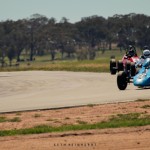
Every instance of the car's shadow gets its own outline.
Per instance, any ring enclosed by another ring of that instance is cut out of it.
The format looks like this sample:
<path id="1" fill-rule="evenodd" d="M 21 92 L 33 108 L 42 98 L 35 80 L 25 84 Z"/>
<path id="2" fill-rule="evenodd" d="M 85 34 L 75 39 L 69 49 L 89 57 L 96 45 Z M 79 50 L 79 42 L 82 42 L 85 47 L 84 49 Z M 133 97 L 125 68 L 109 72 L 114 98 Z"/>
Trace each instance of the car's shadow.
<path id="1" fill-rule="evenodd" d="M 150 88 L 150 87 L 139 87 L 139 88 L 135 90 L 149 90 Z"/>

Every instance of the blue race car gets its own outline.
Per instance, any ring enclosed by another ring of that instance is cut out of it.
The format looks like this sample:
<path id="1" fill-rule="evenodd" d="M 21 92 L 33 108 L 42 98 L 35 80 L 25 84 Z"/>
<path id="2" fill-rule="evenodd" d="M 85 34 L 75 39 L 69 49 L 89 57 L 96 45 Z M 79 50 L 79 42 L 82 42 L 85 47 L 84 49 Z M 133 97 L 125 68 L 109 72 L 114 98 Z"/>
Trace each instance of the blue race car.
<path id="1" fill-rule="evenodd" d="M 150 86 L 150 58 L 146 58 L 143 64 L 141 69 L 139 71 L 133 78 L 133 84 L 136 86 L 141 87 L 141 88 Z"/>

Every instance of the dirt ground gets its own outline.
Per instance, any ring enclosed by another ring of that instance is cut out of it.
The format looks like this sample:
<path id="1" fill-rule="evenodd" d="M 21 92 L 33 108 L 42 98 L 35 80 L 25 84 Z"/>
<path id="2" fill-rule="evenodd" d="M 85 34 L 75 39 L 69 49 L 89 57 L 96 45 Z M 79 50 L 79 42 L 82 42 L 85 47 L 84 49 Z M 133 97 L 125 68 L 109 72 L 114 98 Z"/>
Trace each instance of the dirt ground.
<path id="1" fill-rule="evenodd" d="M 28 150 L 32 149 L 41 150 L 57 150 L 61 149 L 68 150 L 85 150 L 89 149 L 100 150 L 150 150 L 150 126 L 144 126 L 142 127 L 123 128 L 111 129 L 92 130 L 82 131 L 73 131 L 62 133 L 50 133 L 35 135 L 16 136 L 8 137 L 0 137 L 0 150 L 8 150 L 6 149 L 17 150 L 23 149 Z M 94 123 L 102 121 L 105 121 L 109 119 L 113 116 L 118 114 L 137 113 L 143 113 L 150 116 L 150 101 L 136 101 L 134 102 L 119 103 L 96 105 L 90 105 L 82 107 L 71 108 L 51 110 L 41 110 L 25 112 L 19 112 L 4 114 L 0 114 L 0 117 L 4 117 L 9 120 L 14 119 L 14 122 L 10 121 L 0 123 L 0 130 L 8 130 L 13 129 L 28 128 L 33 127 L 39 125 L 44 125 L 57 126 L 75 124 L 79 124 L 82 122 L 90 123 Z"/>

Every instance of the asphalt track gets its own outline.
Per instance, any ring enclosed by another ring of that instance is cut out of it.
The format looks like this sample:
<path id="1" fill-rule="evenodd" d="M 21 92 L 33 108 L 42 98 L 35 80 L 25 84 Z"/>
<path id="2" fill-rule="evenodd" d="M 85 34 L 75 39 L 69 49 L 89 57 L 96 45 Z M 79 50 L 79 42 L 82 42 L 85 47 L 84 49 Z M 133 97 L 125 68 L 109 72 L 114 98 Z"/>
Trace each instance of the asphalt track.
<path id="1" fill-rule="evenodd" d="M 0 112 L 6 112 L 19 111 L 41 109 L 45 109 L 65 107 L 76 106 L 91 104 L 100 104 L 105 103 L 120 102 L 131 101 L 139 99 L 150 99 L 150 89 L 140 89 L 130 84 L 125 91 L 121 91 L 117 88 L 116 81 L 116 75 L 111 75 L 108 73 L 98 73 L 72 72 L 52 71 L 54 72 L 48 71 L 25 71 L 23 72 L 0 72 Z"/>

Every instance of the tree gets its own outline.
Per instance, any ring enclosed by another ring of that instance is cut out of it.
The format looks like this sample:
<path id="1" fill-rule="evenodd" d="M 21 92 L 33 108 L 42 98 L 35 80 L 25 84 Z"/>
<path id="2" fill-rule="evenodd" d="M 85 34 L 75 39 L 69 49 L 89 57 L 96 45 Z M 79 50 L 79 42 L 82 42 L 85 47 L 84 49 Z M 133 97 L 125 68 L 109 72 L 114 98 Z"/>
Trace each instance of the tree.
<path id="1" fill-rule="evenodd" d="M 17 58 L 16 57 L 18 63 L 20 60 L 20 56 L 24 48 L 25 49 L 27 47 L 28 43 L 28 38 L 26 32 L 26 20 L 19 20 L 15 22 L 14 28 L 11 33 L 11 34 L 13 41 L 12 45 L 15 45 L 16 49 L 15 47 L 16 50 L 15 50 Z"/>
<path id="2" fill-rule="evenodd" d="M 35 48 L 38 48 L 42 46 L 40 44 L 39 46 L 39 41 L 44 41 L 43 38 L 44 38 L 42 32 L 42 28 L 44 28 L 49 22 L 48 18 L 45 17 L 45 16 L 38 14 L 33 14 L 28 22 L 27 27 L 29 32 L 30 46 L 30 61 L 34 60 L 33 59 L 33 57 L 35 53 Z"/>
<path id="3" fill-rule="evenodd" d="M 80 38 L 82 43 L 86 43 L 88 46 L 90 50 L 89 53 L 89 57 L 92 53 L 92 56 L 95 56 L 95 47 L 102 41 L 106 39 L 106 33 L 107 29 L 106 26 L 106 22 L 105 18 L 96 16 L 92 16 L 90 17 L 82 18 L 81 22 L 76 23 L 77 28 L 79 32 Z M 91 58 L 90 56 L 89 58 Z"/>
<path id="4" fill-rule="evenodd" d="M 106 40 L 109 46 L 109 50 L 113 49 L 112 48 L 111 44 L 112 46 L 112 42 L 115 42 L 116 44 L 117 40 L 117 36 L 118 34 L 117 33 L 119 25 L 118 26 L 119 21 L 118 16 L 114 16 L 112 17 L 108 17 L 107 22 L 106 20 L 107 28 L 106 34 L 107 32 L 106 36 Z"/>
<path id="5" fill-rule="evenodd" d="M 12 46 L 8 49 L 7 54 L 7 56 L 9 60 L 9 65 L 12 66 L 12 61 L 15 56 L 15 48 L 16 47 Z"/>
<path id="6" fill-rule="evenodd" d="M 3 68 L 4 64 L 4 40 L 5 32 L 3 26 L 2 22 L 1 24 L 0 22 L 0 61 Z"/>

